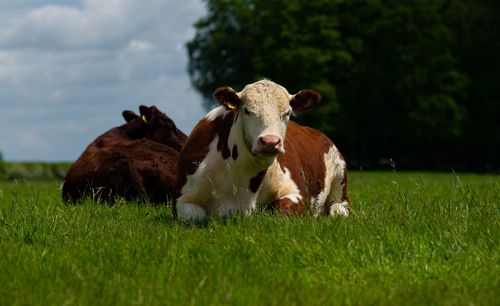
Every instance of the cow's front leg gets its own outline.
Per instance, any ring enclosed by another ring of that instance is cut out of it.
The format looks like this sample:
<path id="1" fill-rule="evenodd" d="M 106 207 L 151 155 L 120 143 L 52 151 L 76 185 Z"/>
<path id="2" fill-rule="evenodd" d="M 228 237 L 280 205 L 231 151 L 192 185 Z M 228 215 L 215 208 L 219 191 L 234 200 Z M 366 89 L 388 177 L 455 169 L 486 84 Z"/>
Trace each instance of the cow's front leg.
<path id="1" fill-rule="evenodd" d="M 349 198 L 347 190 L 347 180 L 348 182 L 347 173 L 347 168 L 343 159 L 339 159 L 337 163 L 333 167 L 340 170 L 332 180 L 331 184 L 330 193 L 328 200 L 329 205 L 326 205 L 326 211 L 327 215 L 334 216 L 341 216 L 348 217 L 351 211 Z"/>
<path id="2" fill-rule="evenodd" d="M 287 197 L 282 197 L 282 198 L 278 200 L 275 204 L 275 210 L 276 210 L 285 215 L 292 216 L 296 215 L 301 216 L 303 216 L 305 212 L 305 206 L 302 200 L 300 199 L 295 199 L 293 200 Z"/>
<path id="3" fill-rule="evenodd" d="M 198 221 L 203 219 L 206 218 L 207 214 L 205 210 L 200 206 L 196 204 L 188 203 L 177 203 L 176 205 L 177 215 L 180 220 L 187 220 Z"/>

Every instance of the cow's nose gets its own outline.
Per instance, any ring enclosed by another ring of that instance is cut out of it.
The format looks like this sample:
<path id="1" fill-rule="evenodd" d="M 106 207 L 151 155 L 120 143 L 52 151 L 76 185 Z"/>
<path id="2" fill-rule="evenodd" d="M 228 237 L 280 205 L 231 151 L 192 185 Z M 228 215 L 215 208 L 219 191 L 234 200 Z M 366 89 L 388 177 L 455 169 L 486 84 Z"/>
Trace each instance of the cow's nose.
<path id="1" fill-rule="evenodd" d="M 282 147 L 282 143 L 280 138 L 276 136 L 272 135 L 265 135 L 267 136 L 263 136 L 259 137 L 258 142 L 259 146 L 258 151 L 266 153 L 278 153 Z"/>

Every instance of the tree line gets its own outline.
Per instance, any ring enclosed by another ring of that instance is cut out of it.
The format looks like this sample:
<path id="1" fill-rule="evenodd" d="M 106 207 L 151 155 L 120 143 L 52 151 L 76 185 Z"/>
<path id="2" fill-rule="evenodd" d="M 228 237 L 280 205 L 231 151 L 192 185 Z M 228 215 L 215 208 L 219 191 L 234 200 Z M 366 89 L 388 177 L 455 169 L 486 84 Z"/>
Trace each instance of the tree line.
<path id="1" fill-rule="evenodd" d="M 324 99 L 320 105 L 297 119 L 301 123 L 318 128 L 330 136 L 345 155 L 351 168 L 379 168 L 461 170 L 498 170 L 500 166 L 500 106 L 500 18 L 500 1 L 475 0 L 287 0 L 206 0 L 208 14 L 195 23 L 196 35 L 187 45 L 189 57 L 189 71 L 192 83 L 203 96 L 207 107 L 212 107 L 211 92 L 219 86 L 228 85 L 239 91 L 246 84 L 265 77 L 280 83 L 293 94 L 303 88 L 310 88 L 321 93 Z"/>

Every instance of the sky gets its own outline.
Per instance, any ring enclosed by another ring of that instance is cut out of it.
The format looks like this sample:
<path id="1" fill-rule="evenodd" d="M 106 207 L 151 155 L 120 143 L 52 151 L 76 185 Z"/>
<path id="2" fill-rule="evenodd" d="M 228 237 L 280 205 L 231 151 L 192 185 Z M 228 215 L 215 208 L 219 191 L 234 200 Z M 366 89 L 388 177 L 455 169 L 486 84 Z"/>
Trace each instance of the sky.
<path id="1" fill-rule="evenodd" d="M 194 37 L 193 23 L 205 14 L 205 4 L 200 0 L 0 0 L 0 151 L 6 161 L 74 161 L 93 139 L 113 127 L 123 124 L 122 111 L 128 109 L 138 112 L 138 105 L 155 105 L 173 119 L 181 130 L 188 134 L 205 112 L 202 106 L 202 98 L 191 86 L 187 70 L 188 60 L 185 43 Z"/>

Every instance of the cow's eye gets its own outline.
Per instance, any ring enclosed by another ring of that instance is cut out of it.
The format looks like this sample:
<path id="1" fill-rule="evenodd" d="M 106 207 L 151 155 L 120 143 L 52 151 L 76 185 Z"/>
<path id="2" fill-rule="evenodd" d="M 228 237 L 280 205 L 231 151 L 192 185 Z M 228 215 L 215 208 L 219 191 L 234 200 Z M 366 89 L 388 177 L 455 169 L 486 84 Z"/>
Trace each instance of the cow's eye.
<path id="1" fill-rule="evenodd" d="M 282 120 L 284 121 L 288 120 L 291 114 L 291 110 L 290 110 L 286 111 L 286 112 L 282 114 Z"/>

